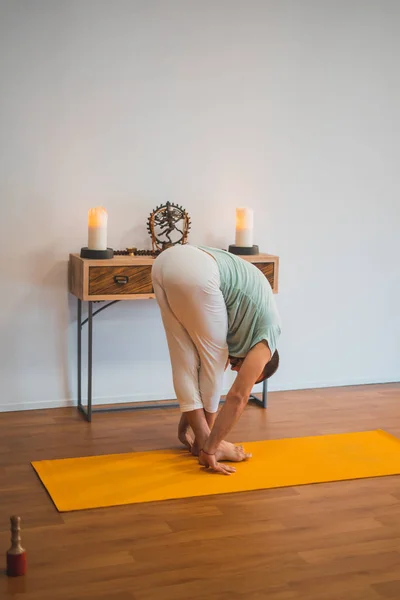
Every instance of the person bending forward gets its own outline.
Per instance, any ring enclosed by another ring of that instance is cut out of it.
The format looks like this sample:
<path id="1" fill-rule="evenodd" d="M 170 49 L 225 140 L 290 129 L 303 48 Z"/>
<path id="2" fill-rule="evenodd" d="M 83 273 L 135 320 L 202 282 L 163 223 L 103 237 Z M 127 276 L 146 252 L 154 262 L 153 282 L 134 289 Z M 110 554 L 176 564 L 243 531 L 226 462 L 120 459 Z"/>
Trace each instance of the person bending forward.
<path id="1" fill-rule="evenodd" d="M 250 457 L 241 446 L 236 446 L 224 440 L 244 410 L 254 385 L 271 376 L 278 369 L 279 357 L 276 347 L 281 331 L 280 320 L 270 284 L 260 270 L 249 262 L 226 251 L 208 247 L 178 244 L 163 251 L 154 262 L 152 270 L 153 287 L 160 310 L 167 340 L 171 362 L 174 388 L 182 412 L 178 430 L 179 438 L 199 460 L 200 464 L 217 472 L 227 474 L 234 472 L 234 468 L 219 461 L 239 462 Z M 226 397 L 225 402 L 217 417 L 222 388 L 224 372 L 229 364 L 238 374 Z"/>

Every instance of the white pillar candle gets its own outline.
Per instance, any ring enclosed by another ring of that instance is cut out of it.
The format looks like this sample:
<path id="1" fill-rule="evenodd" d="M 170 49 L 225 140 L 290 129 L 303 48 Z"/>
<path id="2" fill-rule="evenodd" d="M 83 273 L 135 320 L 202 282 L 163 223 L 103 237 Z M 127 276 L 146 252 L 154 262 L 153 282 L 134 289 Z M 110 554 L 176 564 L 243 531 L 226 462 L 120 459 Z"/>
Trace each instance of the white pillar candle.
<path id="1" fill-rule="evenodd" d="M 106 210 L 102 207 L 90 208 L 88 215 L 88 249 L 93 250 L 107 250 L 107 225 L 108 215 Z"/>
<path id="2" fill-rule="evenodd" d="M 253 246 L 253 237 L 254 215 L 253 210 L 249 208 L 245 207 L 236 208 L 236 228 L 235 245 L 241 247 L 249 247 Z"/>

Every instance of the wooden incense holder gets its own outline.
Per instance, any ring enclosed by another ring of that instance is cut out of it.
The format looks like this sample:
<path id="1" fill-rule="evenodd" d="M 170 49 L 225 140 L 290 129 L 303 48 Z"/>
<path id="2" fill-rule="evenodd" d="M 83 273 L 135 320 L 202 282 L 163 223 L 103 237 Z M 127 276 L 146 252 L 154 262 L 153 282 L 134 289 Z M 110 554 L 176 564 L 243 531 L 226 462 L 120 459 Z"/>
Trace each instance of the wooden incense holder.
<path id="1" fill-rule="evenodd" d="M 21 521 L 20 517 L 13 516 L 10 517 L 11 527 L 11 546 L 6 555 L 7 559 L 7 576 L 13 577 L 25 575 L 26 571 L 26 551 L 21 545 L 21 538 L 20 533 L 21 529 L 20 525 Z"/>

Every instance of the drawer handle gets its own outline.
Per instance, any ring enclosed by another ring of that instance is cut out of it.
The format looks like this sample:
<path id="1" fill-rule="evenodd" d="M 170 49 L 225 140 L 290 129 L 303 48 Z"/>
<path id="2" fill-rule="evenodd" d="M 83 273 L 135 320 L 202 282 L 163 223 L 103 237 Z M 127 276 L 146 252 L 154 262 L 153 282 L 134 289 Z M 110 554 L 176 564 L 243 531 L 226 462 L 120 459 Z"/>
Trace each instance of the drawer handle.
<path id="1" fill-rule="evenodd" d="M 129 277 L 125 275 L 115 275 L 114 278 L 115 283 L 119 285 L 124 285 L 128 283 L 129 279 Z"/>

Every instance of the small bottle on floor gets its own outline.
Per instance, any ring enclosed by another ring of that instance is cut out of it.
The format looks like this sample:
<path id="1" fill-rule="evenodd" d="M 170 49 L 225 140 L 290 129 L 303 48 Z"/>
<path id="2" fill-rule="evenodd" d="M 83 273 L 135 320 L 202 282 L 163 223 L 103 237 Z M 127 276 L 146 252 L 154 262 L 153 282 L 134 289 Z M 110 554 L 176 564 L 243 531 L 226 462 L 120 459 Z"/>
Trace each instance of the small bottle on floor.
<path id="1" fill-rule="evenodd" d="M 21 521 L 20 517 L 13 516 L 10 517 L 11 525 L 11 547 L 7 552 L 7 576 L 13 577 L 25 575 L 26 571 L 26 550 L 21 546 L 20 525 Z"/>

